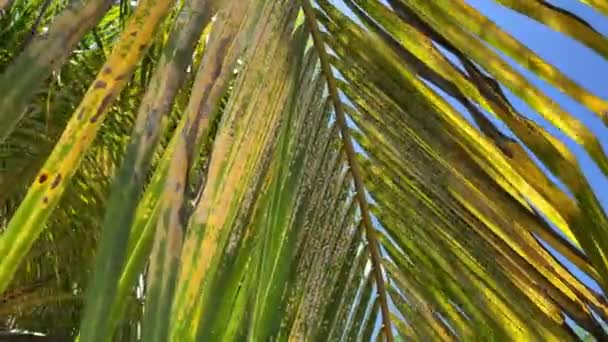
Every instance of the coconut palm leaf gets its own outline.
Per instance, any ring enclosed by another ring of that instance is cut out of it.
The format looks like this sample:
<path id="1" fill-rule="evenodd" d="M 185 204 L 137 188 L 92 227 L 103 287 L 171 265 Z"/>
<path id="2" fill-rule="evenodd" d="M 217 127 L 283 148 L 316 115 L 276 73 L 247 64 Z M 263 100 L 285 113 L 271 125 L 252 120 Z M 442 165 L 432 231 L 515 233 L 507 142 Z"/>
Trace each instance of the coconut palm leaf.
<path id="1" fill-rule="evenodd" d="M 0 318 L 9 337 L 30 338 L 23 330 L 44 332 L 46 340 L 119 341 L 346 340 L 489 340 L 566 341 L 586 338 L 607 339 L 608 301 L 608 218 L 586 169 L 592 165 L 605 179 L 608 163 L 598 135 L 528 79 L 526 69 L 606 122 L 608 101 L 576 82 L 465 1 L 373 0 L 174 1 L 156 0 L 73 3 L 31 0 L 0 3 L 0 63 L 0 142 Z M 586 20 L 547 1 L 495 1 L 583 44 L 607 60 L 606 37 Z M 523 101 L 546 121 L 526 118 L 514 101 Z M 582 165 L 570 147 L 578 144 L 592 162 Z M 595 12 L 608 13 L 601 1 L 585 1 Z"/>

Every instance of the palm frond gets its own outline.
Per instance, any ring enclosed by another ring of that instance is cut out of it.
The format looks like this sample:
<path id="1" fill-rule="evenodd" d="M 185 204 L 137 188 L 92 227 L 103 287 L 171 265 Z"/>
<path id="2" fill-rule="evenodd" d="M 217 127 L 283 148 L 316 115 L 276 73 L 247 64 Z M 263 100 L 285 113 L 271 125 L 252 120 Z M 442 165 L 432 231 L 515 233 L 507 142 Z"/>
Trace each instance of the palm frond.
<path id="1" fill-rule="evenodd" d="M 0 91 L 8 90 L 1 106 L 0 215 L 0 320 L 10 329 L 33 329 L 57 336 L 85 341 L 310 340 L 491 340 L 568 341 L 590 336 L 608 340 L 608 302 L 603 291 L 608 290 L 608 218 L 594 181 L 585 176 L 592 167 L 605 179 L 608 167 L 601 134 L 607 127 L 589 127 L 582 122 L 607 122 L 608 101 L 579 83 L 464 0 L 185 1 L 89 2 L 66 7 L 63 1 L 0 2 L 0 21 L 9 23 L 0 35 L 12 39 L 0 42 Z M 606 37 L 587 20 L 550 2 L 497 0 L 503 10 L 517 12 L 588 47 L 601 58 L 607 59 Z M 530 73 L 595 115 L 584 119 L 564 108 L 528 77 Z M 66 308 L 64 327 L 50 327 L 60 309 Z M 537 112 L 542 122 L 522 114 L 521 102 Z M 598 13 L 608 13 L 600 1 L 583 1 Z M 579 153 L 592 161 L 581 164 Z"/>

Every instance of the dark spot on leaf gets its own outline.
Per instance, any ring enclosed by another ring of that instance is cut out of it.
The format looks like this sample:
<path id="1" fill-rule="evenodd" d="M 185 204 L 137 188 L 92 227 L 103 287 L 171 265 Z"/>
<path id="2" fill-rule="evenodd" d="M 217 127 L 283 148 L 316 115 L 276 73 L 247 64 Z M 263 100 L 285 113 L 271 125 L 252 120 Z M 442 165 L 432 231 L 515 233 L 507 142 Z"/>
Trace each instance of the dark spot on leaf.
<path id="1" fill-rule="evenodd" d="M 117 81 L 119 81 L 125 78 L 127 74 L 122 74 L 118 75 L 115 79 Z"/>
<path id="2" fill-rule="evenodd" d="M 499 149 L 503 152 L 503 154 L 509 158 L 513 158 L 514 156 L 512 149 L 505 143 L 506 144 L 498 144 Z"/>
<path id="3" fill-rule="evenodd" d="M 143 51 L 147 46 L 144 44 L 140 44 L 142 45 L 139 45 L 138 49 L 141 51 Z"/>
<path id="4" fill-rule="evenodd" d="M 40 184 L 44 183 L 48 178 L 48 175 L 46 174 L 42 174 L 40 175 L 38 180 Z"/>
<path id="5" fill-rule="evenodd" d="M 111 94 L 106 95 L 102 101 L 95 115 L 91 117 L 90 121 L 91 123 L 95 123 L 104 112 L 111 102 L 112 100 L 113 94 L 109 93 Z"/>
<path id="6" fill-rule="evenodd" d="M 112 69 L 109 67 L 107 67 L 103 69 L 103 73 L 105 74 L 109 74 L 112 73 Z"/>
<path id="7" fill-rule="evenodd" d="M 51 189 L 53 189 L 57 187 L 61 181 L 62 177 L 61 174 L 57 174 L 57 175 L 53 181 L 51 185 Z"/>
<path id="8" fill-rule="evenodd" d="M 106 82 L 102 80 L 97 80 L 94 85 L 94 89 L 101 89 L 106 88 L 107 84 Z"/>
<path id="9" fill-rule="evenodd" d="M 43 203 L 46 204 L 48 204 L 49 199 L 47 199 L 49 198 L 45 196 L 43 199 Z"/>
<path id="10" fill-rule="evenodd" d="M 138 31 L 132 31 L 130 34 L 130 36 L 135 37 L 137 35 Z"/>
<path id="11" fill-rule="evenodd" d="M 158 108 L 152 108 L 151 110 L 150 108 L 150 113 L 149 115 L 152 120 L 150 120 L 147 122 L 147 126 L 152 126 L 152 121 L 156 121 L 158 117 L 159 117 L 161 112 L 160 111 Z"/>
<path id="12" fill-rule="evenodd" d="M 150 120 L 146 123 L 145 130 L 145 135 L 146 139 L 151 139 L 153 135 L 155 129 L 155 125 L 152 122 L 152 120 Z"/>
<path id="13" fill-rule="evenodd" d="M 84 109 L 80 109 L 80 110 L 77 116 L 78 120 L 82 120 L 84 112 Z"/>

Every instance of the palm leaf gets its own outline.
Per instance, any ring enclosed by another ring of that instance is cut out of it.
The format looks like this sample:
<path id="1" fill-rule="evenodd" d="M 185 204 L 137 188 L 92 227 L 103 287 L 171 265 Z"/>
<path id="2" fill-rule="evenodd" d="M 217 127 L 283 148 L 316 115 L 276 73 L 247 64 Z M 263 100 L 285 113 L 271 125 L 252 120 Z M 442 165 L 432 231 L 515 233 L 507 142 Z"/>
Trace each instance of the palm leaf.
<path id="1" fill-rule="evenodd" d="M 559 70 L 464 1 L 373 0 L 315 1 L 191 1 L 92 2 L 63 9 L 63 2 L 29 2 L 1 3 L 1 20 L 10 24 L 0 35 L 12 38 L 0 43 L 0 90 L 11 89 L 3 99 L 0 172 L 1 203 L 0 318 L 8 328 L 33 328 L 64 339 L 144 341 L 247 340 L 575 340 L 584 335 L 607 340 L 608 302 L 602 291 L 608 290 L 608 220 L 594 184 L 584 175 L 591 166 L 605 178 L 608 168 L 598 128 L 590 129 L 521 73 L 520 65 L 606 122 L 607 102 Z M 605 36 L 576 14 L 541 0 L 497 2 L 576 40 L 606 59 Z M 527 119 L 516 104 L 520 99 L 547 121 Z M 49 327 L 51 314 L 71 317 L 65 327 Z M 592 163 L 581 164 L 569 141 L 580 145 Z M 592 9 L 607 14 L 602 2 L 586 1 Z M 96 249 L 94 268 L 71 264 L 90 263 Z M 40 26 L 48 27 L 47 40 L 41 39 Z M 15 88 L 8 86 L 26 72 Z"/>

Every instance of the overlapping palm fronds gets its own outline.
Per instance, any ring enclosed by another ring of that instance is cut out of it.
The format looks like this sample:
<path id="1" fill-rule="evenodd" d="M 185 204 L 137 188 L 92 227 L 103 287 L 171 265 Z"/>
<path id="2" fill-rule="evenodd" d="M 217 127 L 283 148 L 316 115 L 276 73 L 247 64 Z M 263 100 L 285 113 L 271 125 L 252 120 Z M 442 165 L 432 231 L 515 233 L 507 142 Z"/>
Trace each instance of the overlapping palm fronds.
<path id="1" fill-rule="evenodd" d="M 518 71 L 518 64 L 608 122 L 608 101 L 585 89 L 462 0 L 314 0 L 189 1 L 145 0 L 134 3 L 91 0 L 69 4 L 53 1 L 0 3 L 3 42 L 0 46 L 0 126 L 1 153 L 0 318 L 7 329 L 43 331 L 49 337 L 84 341 L 383 340 L 478 340 L 569 341 L 584 335 L 607 340 L 608 301 L 603 293 L 592 289 L 592 282 L 608 290 L 608 218 L 574 154 L 544 127 L 520 113 L 510 100 L 517 96 L 585 152 L 606 177 L 608 160 L 597 136 Z M 581 18 L 546 1 L 495 1 L 578 41 L 607 59 L 607 38 Z M 602 1 L 586 1 L 591 8 L 606 14 Z"/>

